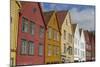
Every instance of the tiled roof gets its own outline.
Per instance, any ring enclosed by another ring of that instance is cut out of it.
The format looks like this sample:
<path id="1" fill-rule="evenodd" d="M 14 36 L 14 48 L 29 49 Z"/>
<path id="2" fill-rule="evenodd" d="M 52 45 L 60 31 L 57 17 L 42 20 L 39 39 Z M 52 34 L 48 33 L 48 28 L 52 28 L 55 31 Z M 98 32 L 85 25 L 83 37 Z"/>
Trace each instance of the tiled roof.
<path id="1" fill-rule="evenodd" d="M 51 11 L 47 12 L 43 12 L 43 15 L 46 26 L 47 25 L 50 19 L 54 12 L 55 11 Z"/>
<path id="2" fill-rule="evenodd" d="M 75 32 L 77 24 L 72 24 L 72 29 L 73 35 Z"/>
<path id="3" fill-rule="evenodd" d="M 57 11 L 56 14 L 59 25 L 59 26 L 61 30 L 61 27 L 66 16 L 68 12 L 69 11 Z"/>

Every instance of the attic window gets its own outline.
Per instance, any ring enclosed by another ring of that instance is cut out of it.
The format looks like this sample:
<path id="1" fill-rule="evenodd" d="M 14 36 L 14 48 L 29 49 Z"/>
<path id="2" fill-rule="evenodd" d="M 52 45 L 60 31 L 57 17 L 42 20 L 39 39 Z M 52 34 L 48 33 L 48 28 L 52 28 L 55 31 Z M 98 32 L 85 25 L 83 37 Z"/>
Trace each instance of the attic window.
<path id="1" fill-rule="evenodd" d="M 33 13 L 36 12 L 36 8 L 33 8 L 32 11 Z"/>

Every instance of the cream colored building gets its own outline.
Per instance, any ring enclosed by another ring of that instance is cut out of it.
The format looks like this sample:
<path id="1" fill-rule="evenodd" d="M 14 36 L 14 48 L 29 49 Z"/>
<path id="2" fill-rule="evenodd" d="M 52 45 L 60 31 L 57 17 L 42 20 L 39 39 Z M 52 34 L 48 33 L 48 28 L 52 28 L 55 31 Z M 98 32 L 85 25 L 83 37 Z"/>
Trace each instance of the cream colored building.
<path id="1" fill-rule="evenodd" d="M 72 29 L 70 16 L 70 12 L 66 11 L 58 11 L 57 14 L 57 18 L 59 25 L 61 33 L 61 56 L 62 60 L 61 58 L 62 62 L 63 63 L 74 62 L 74 58 L 73 51 L 74 53 L 73 48 L 73 40 Z"/>

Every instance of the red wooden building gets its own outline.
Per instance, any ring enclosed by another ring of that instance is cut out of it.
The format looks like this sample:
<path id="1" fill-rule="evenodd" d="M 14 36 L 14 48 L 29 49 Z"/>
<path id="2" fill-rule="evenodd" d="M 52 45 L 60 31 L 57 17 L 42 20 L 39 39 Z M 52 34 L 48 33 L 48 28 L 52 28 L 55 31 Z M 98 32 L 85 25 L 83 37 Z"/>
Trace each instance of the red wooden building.
<path id="1" fill-rule="evenodd" d="M 89 33 L 90 37 L 91 49 L 91 53 L 92 51 L 91 56 L 91 61 L 95 61 L 95 33 L 96 32 L 92 31 Z"/>
<path id="2" fill-rule="evenodd" d="M 19 19 L 20 17 L 19 23 L 18 36 L 18 40 L 17 45 L 18 43 L 17 49 L 16 62 L 17 66 L 22 66 L 31 65 L 44 64 L 44 45 L 45 47 L 44 43 L 44 39 L 45 37 L 44 38 L 45 32 L 44 34 L 45 30 L 45 26 L 44 21 L 42 16 L 42 12 L 40 6 L 40 4 L 36 2 L 29 2 L 25 1 L 27 2 L 22 1 L 21 4 L 22 6 L 20 11 L 20 15 Z"/>
<path id="3" fill-rule="evenodd" d="M 91 50 L 92 45 L 91 44 L 89 31 L 84 31 L 85 38 L 86 46 L 86 61 L 91 61 L 92 57 L 92 48 Z"/>

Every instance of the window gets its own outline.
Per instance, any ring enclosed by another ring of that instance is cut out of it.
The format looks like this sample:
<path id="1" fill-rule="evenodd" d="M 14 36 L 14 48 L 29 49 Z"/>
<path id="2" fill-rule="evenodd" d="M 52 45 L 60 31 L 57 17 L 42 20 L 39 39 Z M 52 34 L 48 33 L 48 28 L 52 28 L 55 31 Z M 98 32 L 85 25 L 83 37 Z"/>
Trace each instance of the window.
<path id="1" fill-rule="evenodd" d="M 26 40 L 24 39 L 22 39 L 21 44 L 21 54 L 27 54 L 27 44 L 28 44 Z"/>
<path id="2" fill-rule="evenodd" d="M 64 53 L 66 53 L 66 44 L 64 44 Z"/>
<path id="3" fill-rule="evenodd" d="M 86 44 L 86 49 L 89 49 L 89 44 Z"/>
<path id="4" fill-rule="evenodd" d="M 72 36 L 69 32 L 68 37 L 69 42 L 72 42 Z"/>
<path id="5" fill-rule="evenodd" d="M 39 50 L 38 48 L 39 54 L 39 56 L 42 56 L 43 54 L 43 45 L 41 44 L 39 44 Z"/>
<path id="6" fill-rule="evenodd" d="M 57 41 L 57 31 L 55 31 L 55 38 Z"/>
<path id="7" fill-rule="evenodd" d="M 91 52 L 89 51 L 87 51 L 86 54 L 89 58 L 91 56 Z"/>
<path id="8" fill-rule="evenodd" d="M 68 54 L 71 55 L 72 55 L 72 47 L 70 46 L 66 49 L 68 50 Z"/>
<path id="9" fill-rule="evenodd" d="M 59 41 L 59 33 L 57 31 L 57 41 Z"/>
<path id="10" fill-rule="evenodd" d="M 74 54 L 77 55 L 77 48 L 74 48 Z"/>
<path id="11" fill-rule="evenodd" d="M 34 43 L 30 41 L 29 42 L 29 55 L 34 55 Z"/>
<path id="12" fill-rule="evenodd" d="M 65 40 L 66 38 L 66 31 L 64 29 L 64 36 L 63 36 Z"/>
<path id="13" fill-rule="evenodd" d="M 53 36 L 55 41 L 56 39 L 57 41 L 57 33 L 54 29 L 53 33 L 54 32 Z"/>
<path id="14" fill-rule="evenodd" d="M 84 49 L 84 44 L 85 43 L 81 42 L 81 49 Z"/>
<path id="15" fill-rule="evenodd" d="M 82 58 L 86 56 L 84 56 L 84 51 L 82 51 L 81 54 Z"/>
<path id="16" fill-rule="evenodd" d="M 34 35 L 35 27 L 35 23 L 31 21 L 30 24 L 30 32 L 33 36 Z"/>
<path id="17" fill-rule="evenodd" d="M 59 55 L 59 47 L 56 48 L 57 52 L 56 50 L 56 55 Z"/>
<path id="18" fill-rule="evenodd" d="M 52 47 L 49 43 L 48 45 L 48 56 L 51 56 L 52 54 Z"/>
<path id="19" fill-rule="evenodd" d="M 80 50 L 79 48 L 77 52 L 78 54 L 79 56 L 80 54 Z"/>
<path id="20" fill-rule="evenodd" d="M 44 27 L 40 26 L 40 32 L 39 35 L 41 39 L 44 35 Z"/>
<path id="21" fill-rule="evenodd" d="M 53 46 L 53 55 L 55 56 L 57 52 L 56 46 Z"/>
<path id="22" fill-rule="evenodd" d="M 23 17 L 22 20 L 22 32 L 28 32 L 28 20 L 27 19 Z"/>
<path id="23" fill-rule="evenodd" d="M 52 28 L 48 28 L 48 38 L 51 39 L 52 37 Z"/>
<path id="24" fill-rule="evenodd" d="M 77 38 L 75 38 L 74 41 L 75 41 L 75 45 L 77 45 Z"/>

